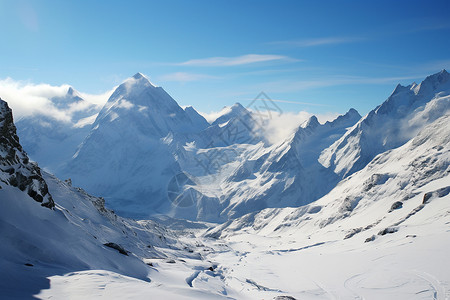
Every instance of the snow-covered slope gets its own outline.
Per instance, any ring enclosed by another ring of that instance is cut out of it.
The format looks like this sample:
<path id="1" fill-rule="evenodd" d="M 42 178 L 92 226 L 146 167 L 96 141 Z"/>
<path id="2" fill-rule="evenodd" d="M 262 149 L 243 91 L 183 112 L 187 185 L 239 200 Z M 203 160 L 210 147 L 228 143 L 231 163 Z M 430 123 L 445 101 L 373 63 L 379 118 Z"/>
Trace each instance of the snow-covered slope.
<path id="1" fill-rule="evenodd" d="M 123 195 L 128 202 L 116 200 L 115 205 L 136 214 L 147 215 L 147 210 L 160 209 L 173 216 L 196 220 L 225 221 L 222 225 L 202 223 L 160 217 L 160 221 L 135 221 L 121 218 L 105 207 L 105 199 L 91 196 L 83 190 L 40 170 L 36 164 L 30 162 L 18 141 L 10 109 L 0 100 L 0 236 L 0 271 L 0 289 L 2 297 L 77 298 L 144 299 L 149 297 L 175 299 L 445 299 L 450 297 L 450 263 L 447 258 L 450 245 L 450 100 L 448 93 L 448 73 L 443 71 L 407 88 L 398 88 L 388 100 L 361 120 L 359 114 L 353 110 L 331 122 L 321 124 L 313 116 L 285 141 L 270 146 L 263 141 L 227 143 L 217 146 L 206 143 L 216 138 L 204 133 L 225 128 L 234 117 L 229 113 L 209 127 L 194 110 L 180 108 L 140 74 L 126 81 L 115 93 L 99 115 L 93 129 L 73 161 L 74 181 L 96 184 L 107 182 L 104 191 Z M 149 199 L 149 206 L 141 199 Z"/>
<path id="2" fill-rule="evenodd" d="M 123 83 L 116 89 L 98 115 L 89 134 L 85 139 L 72 159 L 60 174 L 66 178 L 70 177 L 76 186 L 81 186 L 91 193 L 104 196 L 107 200 L 108 205 L 121 213 L 135 217 L 146 217 L 152 213 L 168 212 L 172 204 L 167 198 L 167 186 L 171 178 L 180 172 L 180 168 L 169 146 L 173 134 L 187 135 L 201 131 L 209 124 L 192 109 L 183 110 L 161 87 L 154 86 L 144 75 L 138 73 Z"/>
<path id="3" fill-rule="evenodd" d="M 49 99 L 53 105 L 61 111 L 64 111 L 70 119 L 58 119 L 43 115 L 37 114 L 19 119 L 16 123 L 17 129 L 24 148 L 27 152 L 32 160 L 37 161 L 47 170 L 57 173 L 60 167 L 70 159 L 76 151 L 78 146 L 88 134 L 91 126 L 101 108 L 82 99 L 77 91 L 70 87 L 64 97 L 56 97 Z"/>
<path id="4" fill-rule="evenodd" d="M 180 233 L 184 241 L 173 231 L 152 220 L 136 221 L 122 218 L 105 208 L 105 200 L 88 194 L 80 188 L 73 187 L 70 180 L 63 182 L 52 175 L 41 171 L 36 163 L 30 163 L 19 142 L 11 111 L 5 102 L 0 100 L 0 278 L 0 299 L 55 299 L 82 299 L 104 297 L 111 299 L 145 299 L 150 297 L 173 299 L 227 299 L 223 292 L 223 282 L 217 277 L 221 274 L 211 270 L 214 265 L 203 257 L 207 248 L 195 239 L 191 231 L 200 230 L 206 225 L 177 222 L 183 226 Z M 192 287 L 193 274 L 199 275 L 207 285 Z M 110 288 L 117 283 L 123 287 L 111 293 Z M 216 288 L 209 288 L 210 283 L 219 284 Z M 178 224 L 167 219 L 166 224 Z"/>
<path id="5" fill-rule="evenodd" d="M 342 179 L 365 167 L 376 155 L 404 144 L 448 109 L 450 86 L 449 74 L 445 70 L 425 79 L 421 84 L 404 87 L 398 86 L 386 101 L 363 118 L 353 109 L 331 122 L 320 124 L 316 117 L 312 117 L 287 139 L 275 144 L 270 144 L 265 140 L 263 126 L 251 111 L 238 104 L 226 109 L 210 126 L 191 106 L 183 110 L 162 88 L 154 86 L 144 75 L 138 73 L 117 88 L 99 114 L 90 132 L 73 158 L 57 175 L 66 178 L 72 178 L 74 185 L 81 186 L 89 192 L 106 198 L 107 205 L 121 214 L 137 218 L 144 218 L 154 214 L 163 213 L 174 217 L 215 222 L 221 222 L 266 208 L 296 207 L 310 203 L 327 194 Z"/>
<path id="6" fill-rule="evenodd" d="M 414 136 L 423 128 L 442 115 L 442 111 L 446 111 L 449 107 L 450 83 L 450 75 L 447 71 L 443 70 L 438 73 L 427 77 L 423 82 L 418 85 L 414 83 L 406 87 L 398 85 L 388 99 L 382 104 L 373 110 L 356 125 L 337 141 L 322 153 L 320 161 L 324 167 L 333 169 L 341 177 L 346 177 L 361 169 L 379 153 L 401 146 Z M 427 103 L 439 97 L 439 101 L 433 101 L 434 106 L 424 111 Z"/>
<path id="7" fill-rule="evenodd" d="M 137 222 L 119 217 L 104 207 L 104 199 L 91 196 L 81 189 L 72 187 L 70 182 L 62 182 L 50 174 L 41 171 L 37 164 L 31 163 L 22 148 L 17 137 L 11 111 L 4 100 L 0 100 L 0 233 L 2 239 L 0 246 L 0 289 L 2 299 L 19 298 L 30 298 L 42 289 L 49 288 L 49 280 L 45 277 L 76 271 L 98 269 L 107 270 L 149 282 L 151 268 L 142 260 L 149 257 L 158 258 L 168 257 L 159 248 L 163 249 L 167 248 L 176 249 L 177 242 L 171 233 L 152 221 Z"/>
<path id="8" fill-rule="evenodd" d="M 430 122 L 411 139 L 402 146 L 378 155 L 360 171 L 354 173 L 343 180 L 330 192 L 319 200 L 298 208 L 265 209 L 257 213 L 252 213 L 210 229 L 206 236 L 215 238 L 233 250 L 211 253 L 210 257 L 227 265 L 224 275 L 230 288 L 241 289 L 241 297 L 275 297 L 280 294 L 292 297 L 287 299 L 443 299 L 450 297 L 450 262 L 447 258 L 450 244 L 450 125 L 450 109 L 440 110 L 441 116 Z M 437 98 L 428 103 L 421 113 L 430 112 L 443 99 Z"/>
<path id="9" fill-rule="evenodd" d="M 190 199 L 190 205 L 174 210 L 174 215 L 181 218 L 187 218 L 217 222 L 221 222 L 269 207 L 278 207 L 297 206 L 314 201 L 334 187 L 338 178 L 334 173 L 325 169 L 317 161 L 320 153 L 360 119 L 360 115 L 354 110 L 350 110 L 347 114 L 324 124 L 319 124 L 316 117 L 312 117 L 309 121 L 304 124 L 287 140 L 274 145 L 268 145 L 261 141 L 255 144 L 243 143 L 230 144 L 219 147 L 210 147 L 202 148 L 192 144 L 185 147 L 182 160 L 179 160 L 181 167 L 190 177 L 189 184 L 179 190 L 180 198 L 185 199 Z M 205 131 L 212 130 L 219 125 L 214 124 Z M 225 124 L 229 123 L 228 119 L 221 119 Z M 314 179 L 321 177 L 320 183 Z"/>
<path id="10" fill-rule="evenodd" d="M 333 238 L 350 238 L 356 235 L 363 241 L 387 228 L 398 230 L 402 228 L 402 224 L 416 218 L 415 214 L 422 215 L 421 210 L 427 206 L 427 199 L 447 197 L 450 190 L 450 123 L 450 109 L 441 110 L 441 116 L 423 128 L 416 136 L 401 147 L 380 154 L 373 159 L 366 167 L 343 180 L 331 191 L 319 200 L 298 208 L 276 209 L 267 209 L 260 212 L 247 215 L 239 219 L 228 222 L 221 227 L 215 229 L 209 234 L 225 236 L 229 233 L 238 232 L 246 228 L 250 228 L 256 232 L 267 235 L 300 230 L 310 236 L 315 232 L 333 232 Z M 424 210 L 431 214 L 426 218 L 449 218 L 445 211 Z M 437 98 L 427 104 L 422 113 L 426 113 L 434 109 L 443 98 Z M 450 209 L 448 200 L 446 208 Z"/>

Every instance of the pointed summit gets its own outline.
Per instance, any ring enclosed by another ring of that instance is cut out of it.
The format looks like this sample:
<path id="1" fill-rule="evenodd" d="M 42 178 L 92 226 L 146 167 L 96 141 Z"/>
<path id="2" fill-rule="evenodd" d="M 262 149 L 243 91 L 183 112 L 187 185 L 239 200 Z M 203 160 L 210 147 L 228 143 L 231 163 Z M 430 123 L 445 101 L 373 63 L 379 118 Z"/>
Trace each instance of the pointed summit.
<path id="1" fill-rule="evenodd" d="M 125 84 L 130 85 L 134 85 L 146 87 L 150 86 L 156 88 L 157 86 L 151 82 L 150 81 L 147 76 L 140 72 L 138 72 L 131 77 L 130 77 L 122 83 Z"/>
<path id="2" fill-rule="evenodd" d="M 83 99 L 78 91 L 76 91 L 73 87 L 69 87 L 67 92 L 66 94 L 66 98 L 70 98 L 74 100 L 72 101 L 83 101 Z"/>
<path id="3" fill-rule="evenodd" d="M 72 96 L 73 94 L 74 96 L 75 90 L 71 87 L 70 86 L 67 92 L 67 94 Z"/>
<path id="4" fill-rule="evenodd" d="M 304 126 L 304 128 L 310 128 L 312 129 L 320 125 L 320 124 L 316 116 L 314 115 L 310 117 L 306 122 Z"/>
<path id="5" fill-rule="evenodd" d="M 133 78 L 137 80 L 144 78 L 146 78 L 142 73 L 138 72 L 131 78 Z"/>
<path id="6" fill-rule="evenodd" d="M 427 77 L 418 85 L 412 88 L 415 94 L 423 96 L 439 92 L 444 90 L 448 90 L 450 87 L 450 74 L 444 69 L 439 72 L 431 75 Z"/>
<path id="7" fill-rule="evenodd" d="M 244 107 L 239 103 L 236 103 L 230 107 L 224 107 L 224 110 L 223 108 L 221 113 L 222 113 L 212 124 L 212 125 L 221 124 L 225 123 L 235 118 L 246 118 L 246 116 L 250 116 L 250 112 Z"/>

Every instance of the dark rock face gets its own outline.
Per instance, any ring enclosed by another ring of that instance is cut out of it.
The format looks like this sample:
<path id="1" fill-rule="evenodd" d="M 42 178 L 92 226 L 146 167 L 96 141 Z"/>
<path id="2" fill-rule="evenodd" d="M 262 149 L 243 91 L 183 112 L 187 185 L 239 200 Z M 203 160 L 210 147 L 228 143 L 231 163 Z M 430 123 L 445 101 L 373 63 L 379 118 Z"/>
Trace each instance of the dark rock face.
<path id="1" fill-rule="evenodd" d="M 389 227 L 387 228 L 386 228 L 380 231 L 380 232 L 377 234 L 382 236 L 384 235 L 394 233 L 398 231 L 399 230 L 395 227 Z"/>
<path id="2" fill-rule="evenodd" d="M 370 236 L 372 237 L 366 238 L 365 243 L 367 243 L 375 240 L 375 235 Z"/>
<path id="3" fill-rule="evenodd" d="M 394 210 L 399 209 L 403 207 L 403 203 L 401 201 L 397 201 L 393 203 L 389 211 L 390 212 L 392 212 Z"/>
<path id="4" fill-rule="evenodd" d="M 5 101 L 0 99 L 0 184 L 4 184 L 16 187 L 25 192 L 32 198 L 44 207 L 53 208 L 55 204 L 48 190 L 48 186 L 42 177 L 40 170 L 37 164 L 30 162 L 28 157 L 19 142 L 19 139 L 16 133 L 16 128 L 14 124 L 12 112 Z"/>
<path id="5" fill-rule="evenodd" d="M 121 246 L 115 243 L 109 242 L 110 243 L 105 243 L 104 246 L 108 246 L 106 247 L 112 248 L 116 250 L 121 254 L 128 256 L 128 252 Z"/>

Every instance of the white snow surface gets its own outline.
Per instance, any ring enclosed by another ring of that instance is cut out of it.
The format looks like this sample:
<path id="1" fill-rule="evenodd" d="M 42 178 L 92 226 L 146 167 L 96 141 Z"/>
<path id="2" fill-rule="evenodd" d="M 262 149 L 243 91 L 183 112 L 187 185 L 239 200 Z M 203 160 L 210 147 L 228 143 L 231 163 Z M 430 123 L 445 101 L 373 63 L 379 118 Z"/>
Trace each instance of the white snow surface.
<path id="1" fill-rule="evenodd" d="M 90 193 L 105 197 L 107 206 L 124 216 L 143 219 L 156 214 L 164 214 L 179 218 L 212 222 L 220 222 L 268 207 L 278 207 L 295 206 L 313 201 L 325 194 L 337 183 L 338 176 L 317 163 L 320 152 L 344 134 L 347 128 L 353 126 L 361 117 L 354 109 L 334 121 L 321 124 L 314 117 L 287 140 L 273 145 L 264 138 L 264 121 L 238 103 L 234 105 L 210 124 L 190 106 L 183 110 L 162 88 L 152 85 L 145 76 L 138 73 L 118 87 L 98 115 L 90 131 L 71 160 L 56 172 L 58 176 L 72 179 L 75 185 L 83 187 Z M 311 174 L 324 178 L 320 190 L 315 187 Z M 304 195 L 300 200 L 298 194 Z"/>
<path id="2" fill-rule="evenodd" d="M 137 221 L 120 217 L 104 207 L 104 199 L 89 195 L 85 191 L 44 172 L 43 176 L 56 205 L 53 209 L 42 206 L 21 190 L 8 184 L 8 169 L 0 171 L 0 208 L 0 296 L 4 299 L 240 299 L 450 299 L 450 175 L 450 76 L 445 70 L 409 87 L 398 86 L 388 100 L 360 120 L 358 113 L 352 110 L 332 122 L 320 124 L 314 116 L 285 141 L 273 145 L 257 140 L 247 143 L 231 143 L 228 139 L 220 145 L 209 144 L 206 132 L 225 128 L 237 118 L 232 113 L 209 127 L 194 111 L 178 109 L 175 101 L 139 73 L 119 87 L 99 114 L 89 135 L 85 140 L 71 166 L 81 173 L 84 167 L 94 164 L 94 175 L 85 179 L 100 178 L 109 181 L 105 191 L 117 185 L 117 190 L 126 195 L 145 188 L 146 179 L 154 187 L 173 177 L 176 185 L 169 185 L 169 192 L 176 194 L 175 205 L 150 197 L 150 204 L 115 202 L 130 212 L 154 207 L 155 202 L 169 212 L 169 216 Z M 139 114 L 151 114 L 152 109 L 156 111 L 150 118 L 162 117 L 164 121 L 139 132 Z M 227 153 L 211 172 L 198 163 Z M 186 117 L 190 125 L 186 126 L 171 117 L 173 113 Z M 165 100 L 154 108 L 154 95 L 163 95 Z M 157 158 L 150 160 L 143 154 L 150 149 Z M 118 244 L 127 255 L 104 244 Z M 208 221 L 221 221 L 221 224 L 184 220 L 180 218 Z M 254 137 L 250 128 L 242 134 Z M 86 165 L 76 165 L 77 158 Z M 20 162 L 13 167 L 20 170 Z"/>

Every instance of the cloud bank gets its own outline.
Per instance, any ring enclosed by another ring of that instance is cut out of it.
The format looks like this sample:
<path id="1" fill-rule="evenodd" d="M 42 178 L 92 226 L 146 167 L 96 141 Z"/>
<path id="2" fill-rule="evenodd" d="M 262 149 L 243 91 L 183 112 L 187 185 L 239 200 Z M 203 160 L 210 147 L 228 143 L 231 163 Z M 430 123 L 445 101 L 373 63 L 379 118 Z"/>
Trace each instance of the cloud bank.
<path id="1" fill-rule="evenodd" d="M 270 118 L 267 119 L 263 127 L 262 133 L 269 143 L 273 144 L 285 140 L 296 131 L 296 129 L 309 119 L 313 114 L 306 111 L 300 111 L 298 112 L 285 112 L 280 114 L 276 113 L 272 114 Z M 209 123 L 214 122 L 217 118 L 226 113 L 229 112 L 230 108 L 225 106 L 222 110 L 210 112 L 209 113 L 199 112 Z M 320 123 L 323 123 L 334 120 L 340 114 L 333 112 L 316 115 Z"/>
<path id="2" fill-rule="evenodd" d="M 62 122 L 71 122 L 74 113 L 80 111 L 93 107 L 101 107 L 107 100 L 112 93 L 112 90 L 99 95 L 74 92 L 86 101 L 74 103 L 64 106 L 59 106 L 51 99 L 62 98 L 66 96 L 70 87 L 69 85 L 65 84 L 58 86 L 54 86 L 47 84 L 37 84 L 21 81 L 16 81 L 10 78 L 5 79 L 0 79 L 0 98 L 8 103 L 8 105 L 12 108 L 15 119 L 18 120 L 21 118 L 34 115 L 41 115 L 49 117 Z"/>

